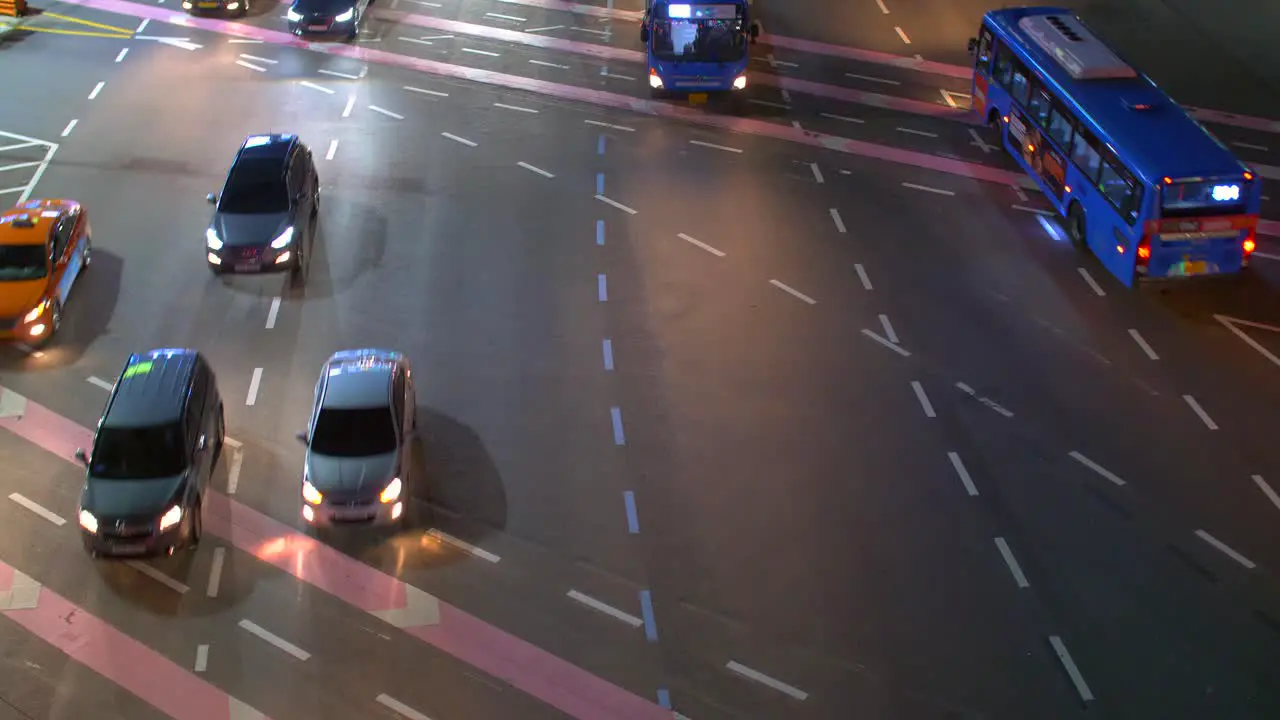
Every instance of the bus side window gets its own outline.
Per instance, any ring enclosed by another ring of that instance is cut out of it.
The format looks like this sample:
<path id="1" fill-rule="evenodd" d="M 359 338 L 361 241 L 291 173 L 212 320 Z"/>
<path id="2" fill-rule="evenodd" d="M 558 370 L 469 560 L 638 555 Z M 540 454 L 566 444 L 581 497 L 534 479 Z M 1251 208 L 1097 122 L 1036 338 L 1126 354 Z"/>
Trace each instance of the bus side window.
<path id="1" fill-rule="evenodd" d="M 1101 165 L 1101 157 L 1087 131 L 1083 129 L 1075 134 L 1071 152 L 1071 159 L 1091 182 L 1097 182 Z"/>
<path id="2" fill-rule="evenodd" d="M 1098 187 L 1120 214 L 1127 223 L 1131 225 L 1137 218 L 1137 209 L 1140 203 L 1141 194 L 1133 177 L 1116 159 L 1107 159 L 1102 161 L 1101 172 L 1098 183 Z"/>
<path id="3" fill-rule="evenodd" d="M 986 72 L 990 66 L 993 53 L 993 43 L 994 39 L 990 28 L 984 25 L 981 29 L 977 53 L 977 59 L 976 68 L 981 71 Z"/>
<path id="4" fill-rule="evenodd" d="M 1012 69 L 1012 77 L 1009 88 L 1010 94 L 1021 106 L 1026 107 L 1030 99 L 1031 85 L 1030 74 L 1024 65 L 1017 58 L 1011 57 Z"/>
<path id="5" fill-rule="evenodd" d="M 1039 82 L 1036 82 L 1028 105 L 1028 109 L 1034 120 L 1040 127 L 1047 128 L 1049 123 L 1052 101 L 1050 96 L 1046 90 L 1041 86 Z"/>
<path id="6" fill-rule="evenodd" d="M 992 75 L 996 82 L 1007 90 L 1010 86 L 1013 70 L 1012 62 L 1013 58 L 1012 52 L 1002 42 L 996 46 L 995 55 L 994 67 Z"/>
<path id="7" fill-rule="evenodd" d="M 1059 102 L 1052 103 L 1052 109 L 1047 128 L 1049 136 L 1063 149 L 1070 149 L 1073 129 L 1075 124 L 1071 115 Z"/>

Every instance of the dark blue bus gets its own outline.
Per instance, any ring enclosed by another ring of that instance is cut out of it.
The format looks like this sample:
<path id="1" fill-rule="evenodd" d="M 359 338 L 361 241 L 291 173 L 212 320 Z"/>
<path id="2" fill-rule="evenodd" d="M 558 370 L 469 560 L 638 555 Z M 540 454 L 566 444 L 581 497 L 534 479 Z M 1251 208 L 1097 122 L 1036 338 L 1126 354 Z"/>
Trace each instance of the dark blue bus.
<path id="1" fill-rule="evenodd" d="M 1076 246 L 1093 253 L 1108 270 L 1129 287 L 1140 279 L 1234 274 L 1245 268 L 1255 248 L 1262 185 L 1248 168 L 1148 78 L 1124 62 L 1068 10 L 1053 8 L 1013 8 L 987 12 L 969 50 L 975 55 L 973 106 L 978 115 L 1000 132 L 1003 146 L 1035 181 L 1065 221 L 1068 235 Z"/>
<path id="2" fill-rule="evenodd" d="M 655 97 L 673 94 L 705 97 L 710 93 L 742 93 L 747 88 L 748 41 L 754 42 L 759 34 L 759 25 L 751 21 L 748 0 L 706 0 L 691 4 L 655 0 L 643 16 L 640 38 L 646 47 L 649 85 Z"/>

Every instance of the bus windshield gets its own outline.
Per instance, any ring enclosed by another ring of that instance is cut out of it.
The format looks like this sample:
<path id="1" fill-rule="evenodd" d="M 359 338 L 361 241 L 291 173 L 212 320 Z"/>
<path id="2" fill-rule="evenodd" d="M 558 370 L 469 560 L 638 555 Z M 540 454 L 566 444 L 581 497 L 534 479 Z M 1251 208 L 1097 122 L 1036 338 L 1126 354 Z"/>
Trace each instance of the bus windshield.
<path id="1" fill-rule="evenodd" d="M 661 60 L 718 63 L 739 61 L 746 56 L 747 48 L 746 38 L 743 32 L 743 16 L 740 6 L 733 4 L 715 4 L 693 5 L 661 3 L 655 5 L 651 47 L 654 54 Z"/>
<path id="2" fill-rule="evenodd" d="M 1206 180 L 1183 181 L 1165 185 L 1162 189 L 1161 200 L 1161 217 L 1168 218 L 1197 217 L 1242 214 L 1246 213 L 1246 202 L 1250 192 L 1250 182 L 1237 180 L 1212 179 Z"/>

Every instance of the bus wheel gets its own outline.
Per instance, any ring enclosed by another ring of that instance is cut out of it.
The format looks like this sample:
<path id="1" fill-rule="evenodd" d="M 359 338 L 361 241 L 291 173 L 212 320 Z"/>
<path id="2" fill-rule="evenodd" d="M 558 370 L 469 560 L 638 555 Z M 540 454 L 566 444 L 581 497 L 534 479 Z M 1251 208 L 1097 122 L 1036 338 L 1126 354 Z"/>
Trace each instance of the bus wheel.
<path id="1" fill-rule="evenodd" d="M 1084 211 L 1078 203 L 1073 202 L 1069 207 L 1067 219 L 1067 231 L 1073 245 L 1079 250 L 1084 251 L 1088 249 L 1087 238 L 1086 217 Z"/>

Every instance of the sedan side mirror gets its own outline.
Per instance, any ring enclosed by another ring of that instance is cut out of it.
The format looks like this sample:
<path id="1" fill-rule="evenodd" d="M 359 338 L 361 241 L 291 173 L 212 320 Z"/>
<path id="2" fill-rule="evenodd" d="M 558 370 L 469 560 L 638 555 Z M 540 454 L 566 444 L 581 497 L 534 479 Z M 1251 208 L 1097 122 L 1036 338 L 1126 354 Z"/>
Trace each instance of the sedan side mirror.
<path id="1" fill-rule="evenodd" d="M 206 197 L 207 202 L 212 205 L 216 205 L 219 196 L 215 193 L 209 193 Z"/>
<path id="2" fill-rule="evenodd" d="M 298 432 L 295 437 L 301 443 L 305 446 L 309 444 L 308 434 L 305 432 Z"/>
<path id="3" fill-rule="evenodd" d="M 77 448 L 74 453 L 74 458 L 87 468 L 90 463 L 88 455 L 83 448 Z"/>

